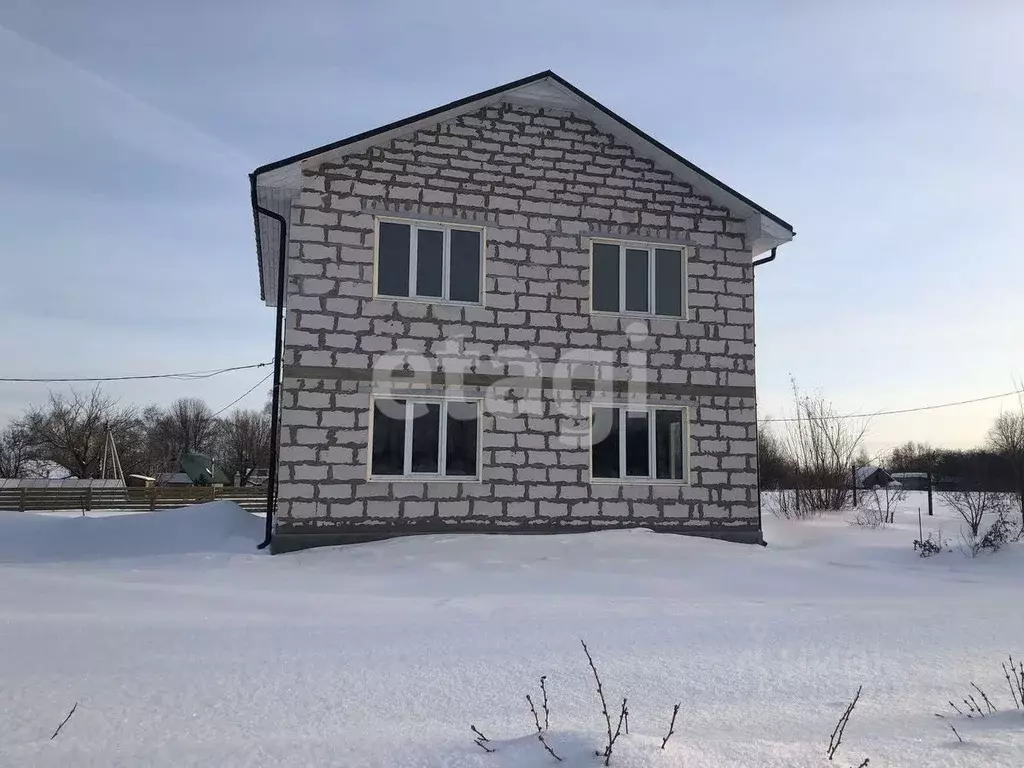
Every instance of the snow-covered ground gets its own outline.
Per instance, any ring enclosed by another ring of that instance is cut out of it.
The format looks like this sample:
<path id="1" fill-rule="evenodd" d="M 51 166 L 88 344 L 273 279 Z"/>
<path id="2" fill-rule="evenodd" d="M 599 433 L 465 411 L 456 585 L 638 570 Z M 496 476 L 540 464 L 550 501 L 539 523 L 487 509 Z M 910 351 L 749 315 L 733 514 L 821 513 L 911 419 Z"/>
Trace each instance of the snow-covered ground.
<path id="1" fill-rule="evenodd" d="M 910 766 L 1021 766 L 1024 762 L 1024 713 L 1014 709 L 999 661 L 1015 650 L 1024 657 L 1024 555 L 1009 549 L 971 562 L 957 551 L 922 560 L 911 550 L 923 495 L 912 495 L 892 528 L 856 529 L 838 517 L 808 522 L 765 521 L 768 549 L 634 531 L 554 536 L 430 536 L 272 557 L 255 551 L 263 521 L 226 502 L 151 514 L 86 519 L 5 513 L 0 524 L 0 766 L 287 766 L 521 768 L 555 765 L 536 740 L 525 694 L 539 698 L 538 678 L 546 674 L 552 719 L 547 741 L 566 758 L 562 768 L 595 765 L 604 725 L 580 640 L 587 639 L 613 708 L 628 695 L 631 735 L 620 739 L 611 765 L 768 768 L 830 765 L 823 756 L 834 724 L 860 684 L 865 687 L 833 766 Z M 985 689 L 1000 715 L 955 723 L 964 745 L 935 714 L 969 693 L 971 681 Z M 955 539 L 957 525 L 941 507 L 925 525 Z M 682 703 L 674 735 L 664 753 L 659 749 L 674 703 Z M 498 751 L 488 755 L 473 744 L 470 723 L 484 732 Z M 54 741 L 49 738 L 76 700 L 79 708 Z"/>

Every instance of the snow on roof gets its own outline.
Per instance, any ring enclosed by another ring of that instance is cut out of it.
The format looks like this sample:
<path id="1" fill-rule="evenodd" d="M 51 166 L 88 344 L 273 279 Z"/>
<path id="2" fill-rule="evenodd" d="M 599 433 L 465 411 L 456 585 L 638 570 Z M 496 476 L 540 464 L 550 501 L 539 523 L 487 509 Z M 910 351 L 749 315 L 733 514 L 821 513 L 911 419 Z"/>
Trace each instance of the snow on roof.
<path id="1" fill-rule="evenodd" d="M 56 488 L 123 488 L 125 484 L 122 480 L 108 479 L 52 478 L 36 478 L 12 479 L 0 478 L 0 489 L 35 488 L 51 489 Z"/>
<path id="2" fill-rule="evenodd" d="M 876 473 L 880 471 L 885 472 L 880 467 L 869 465 L 856 468 L 856 478 L 859 482 L 870 478 Z"/>

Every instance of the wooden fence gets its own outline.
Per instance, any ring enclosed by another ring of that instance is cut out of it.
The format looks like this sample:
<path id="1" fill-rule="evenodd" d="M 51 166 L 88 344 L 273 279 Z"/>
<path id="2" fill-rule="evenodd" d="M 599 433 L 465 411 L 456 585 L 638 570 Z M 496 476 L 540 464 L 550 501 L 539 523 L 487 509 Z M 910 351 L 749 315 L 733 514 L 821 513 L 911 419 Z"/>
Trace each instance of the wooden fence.
<path id="1" fill-rule="evenodd" d="M 221 488 L 196 486 L 192 487 L 114 488 L 16 488 L 0 489 L 0 511 L 78 511 L 125 510 L 148 511 L 173 508 L 219 500 L 233 501 L 249 511 L 263 511 L 266 506 L 266 487 L 225 487 Z"/>

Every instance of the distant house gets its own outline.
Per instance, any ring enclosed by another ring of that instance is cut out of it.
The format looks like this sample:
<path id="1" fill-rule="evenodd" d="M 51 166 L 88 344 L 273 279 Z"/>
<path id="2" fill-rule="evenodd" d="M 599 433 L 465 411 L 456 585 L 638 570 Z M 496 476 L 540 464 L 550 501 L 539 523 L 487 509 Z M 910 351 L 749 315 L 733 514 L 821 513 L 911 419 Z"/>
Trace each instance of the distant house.
<path id="1" fill-rule="evenodd" d="M 226 485 L 228 481 L 223 472 L 209 456 L 193 452 L 188 452 L 181 455 L 179 462 L 180 471 L 164 473 L 157 475 L 155 485 L 159 487 L 222 485 Z"/>
<path id="2" fill-rule="evenodd" d="M 156 483 L 156 478 L 140 474 L 130 474 L 126 479 L 126 485 L 129 487 L 153 487 Z"/>
<path id="3" fill-rule="evenodd" d="M 245 484 L 249 486 L 265 486 L 269 478 L 269 470 L 264 468 L 258 468 L 251 470 L 246 480 Z M 242 474 L 236 471 L 232 477 L 233 485 L 237 487 L 242 485 Z"/>
<path id="4" fill-rule="evenodd" d="M 0 489 L 4 490 L 24 488 L 33 489 L 78 489 L 101 488 L 122 488 L 126 485 L 122 480 L 108 479 L 96 479 L 68 477 L 69 478 L 40 478 L 8 479 L 0 478 Z"/>
<path id="5" fill-rule="evenodd" d="M 163 473 L 156 476 L 156 485 L 159 487 L 174 487 L 191 486 L 195 484 L 186 472 L 173 472 L 171 473 Z"/>
<path id="6" fill-rule="evenodd" d="M 856 469 L 856 484 L 858 488 L 870 489 L 888 486 L 893 482 L 893 477 L 883 469 L 875 466 L 863 466 Z"/>
<path id="7" fill-rule="evenodd" d="M 929 474 L 925 472 L 899 472 L 891 474 L 893 481 L 897 482 L 906 490 L 929 490 Z"/>
<path id="8" fill-rule="evenodd" d="M 181 468 L 190 478 L 195 485 L 227 485 L 228 479 L 224 473 L 212 458 L 206 455 L 195 452 L 186 452 L 179 458 Z"/>
<path id="9" fill-rule="evenodd" d="M 754 268 L 795 236 L 791 225 L 687 160 L 549 70 L 261 167 L 250 175 L 262 299 L 278 312 L 272 460 L 267 523 L 273 551 L 418 533 L 581 531 L 633 527 L 761 543 L 757 472 L 754 337 Z"/>

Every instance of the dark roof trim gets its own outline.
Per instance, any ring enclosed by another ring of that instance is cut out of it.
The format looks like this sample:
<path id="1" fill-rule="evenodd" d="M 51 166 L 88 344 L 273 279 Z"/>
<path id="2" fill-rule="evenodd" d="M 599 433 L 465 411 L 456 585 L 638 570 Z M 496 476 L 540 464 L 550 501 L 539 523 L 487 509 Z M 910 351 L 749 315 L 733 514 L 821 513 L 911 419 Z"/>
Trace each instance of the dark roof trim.
<path id="1" fill-rule="evenodd" d="M 476 101 L 486 99 L 504 92 L 545 79 L 551 79 L 587 103 L 658 149 L 707 179 L 713 184 L 791 232 L 796 232 L 790 224 L 759 205 L 667 147 L 550 70 L 546 70 L 536 74 L 463 98 L 444 105 L 335 142 L 318 147 L 259 167 L 251 175 L 253 190 L 253 201 L 255 214 L 255 180 L 258 175 L 325 153 L 338 149 L 440 114 Z"/>
<path id="2" fill-rule="evenodd" d="M 545 74 L 586 102 L 654 146 L 707 179 L 712 183 L 740 200 L 763 215 L 795 234 L 795 230 L 790 224 L 738 192 L 709 173 L 697 166 L 629 122 L 553 72 L 549 71 Z"/>
<path id="3" fill-rule="evenodd" d="M 252 175 L 257 175 L 283 167 L 375 136 L 432 117 L 473 102 L 495 96 L 503 92 L 549 78 L 564 82 L 550 70 L 542 72 L 472 95 L 432 109 L 382 126 L 332 143 L 315 148 L 257 168 Z"/>
<path id="4" fill-rule="evenodd" d="M 260 293 L 261 300 L 265 300 L 266 296 L 265 289 L 262 255 L 262 250 L 259 223 L 257 184 L 257 176 L 259 169 L 249 174 L 251 204 L 253 217 L 258 265 Z"/>

